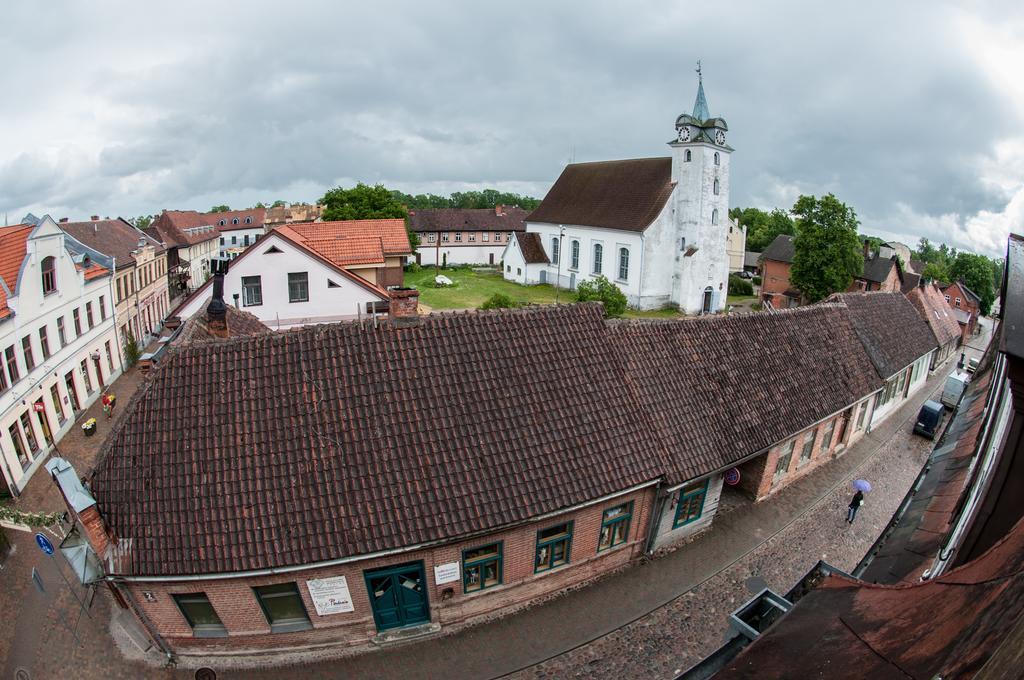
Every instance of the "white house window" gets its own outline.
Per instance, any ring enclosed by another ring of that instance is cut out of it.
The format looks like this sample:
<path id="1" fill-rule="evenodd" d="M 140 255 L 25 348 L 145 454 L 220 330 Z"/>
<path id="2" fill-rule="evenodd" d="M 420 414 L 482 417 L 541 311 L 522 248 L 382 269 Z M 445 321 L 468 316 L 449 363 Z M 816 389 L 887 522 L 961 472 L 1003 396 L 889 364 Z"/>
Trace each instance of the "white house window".
<path id="1" fill-rule="evenodd" d="M 715 179 L 714 182 L 713 187 L 713 191 L 714 195 L 719 195 L 720 191 L 720 184 L 718 179 Z"/>
<path id="2" fill-rule="evenodd" d="M 262 304 L 261 276 L 248 276 L 242 277 L 243 299 L 243 306 L 258 306 Z"/>
<path id="3" fill-rule="evenodd" d="M 231 241 L 232 245 L 236 245 L 237 243 L 237 237 L 238 236 L 234 235 L 230 238 L 232 239 Z"/>
<path id="4" fill-rule="evenodd" d="M 955 305 L 958 309 L 961 305 L 961 299 L 960 297 L 956 297 L 955 300 Z"/>
<path id="5" fill-rule="evenodd" d="M 599 244 L 594 244 L 593 265 L 593 274 L 602 274 L 603 245 Z"/>
<path id="6" fill-rule="evenodd" d="M 449 241 L 449 233 L 446 232 L 441 234 L 441 241 L 445 243 Z"/>
<path id="7" fill-rule="evenodd" d="M 717 225 L 718 223 L 718 209 L 713 209 L 712 214 L 711 221 L 712 225 Z"/>
<path id="8" fill-rule="evenodd" d="M 289 303 L 300 302 L 305 302 L 309 300 L 308 287 L 308 272 L 301 272 L 297 273 L 288 273 Z"/>
<path id="9" fill-rule="evenodd" d="M 475 242 L 476 238 L 476 237 L 475 233 L 471 232 L 468 235 L 468 242 Z"/>
<path id="10" fill-rule="evenodd" d="M 455 232 L 455 242 L 461 242 L 462 240 L 462 233 L 460 232 Z"/>
<path id="11" fill-rule="evenodd" d="M 719 167 L 720 163 L 720 155 L 717 151 L 714 154 L 714 165 Z"/>
<path id="12" fill-rule="evenodd" d="M 571 252 L 570 269 L 579 269 L 579 257 L 580 245 L 578 240 L 573 240 L 571 243 Z"/>
<path id="13" fill-rule="evenodd" d="M 628 249 L 623 247 L 619 249 L 619 274 L 618 278 L 623 281 L 628 281 L 629 265 L 629 253 Z"/>
<path id="14" fill-rule="evenodd" d="M 501 240 L 502 234 L 499 232 L 495 232 L 494 237 L 494 241 L 496 242 L 500 242 Z"/>
<path id="15" fill-rule="evenodd" d="M 482 242 L 489 242 L 490 237 L 490 233 L 488 232 L 482 232 L 481 234 L 481 238 Z"/>
<path id="16" fill-rule="evenodd" d="M 690 162 L 692 158 L 692 155 L 691 150 L 687 149 L 685 152 L 684 157 L 684 162 Z"/>
<path id="17" fill-rule="evenodd" d="M 435 243 L 436 241 L 436 233 L 431 232 L 430 234 L 429 232 L 427 239 L 429 243 Z"/>
<path id="18" fill-rule="evenodd" d="M 551 241 L 551 249 L 552 255 L 551 260 L 553 264 L 557 264 L 559 261 L 559 237 L 553 237 Z"/>

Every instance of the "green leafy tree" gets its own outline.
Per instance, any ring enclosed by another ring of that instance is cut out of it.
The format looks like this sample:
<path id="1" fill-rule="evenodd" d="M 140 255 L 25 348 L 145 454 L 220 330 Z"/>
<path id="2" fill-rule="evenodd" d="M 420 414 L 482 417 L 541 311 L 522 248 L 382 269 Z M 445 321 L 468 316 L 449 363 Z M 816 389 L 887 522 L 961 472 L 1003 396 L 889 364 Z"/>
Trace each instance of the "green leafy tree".
<path id="1" fill-rule="evenodd" d="M 795 235 L 796 225 L 790 216 L 784 210 L 776 209 L 769 213 L 757 208 L 735 208 L 730 211 L 730 216 L 741 226 L 746 227 L 746 250 L 754 252 L 762 252 L 779 234 Z"/>
<path id="2" fill-rule="evenodd" d="M 374 186 L 358 183 L 356 187 L 348 189 L 340 187 L 329 190 L 320 201 L 325 207 L 322 216 L 323 221 L 372 219 L 407 218 L 408 211 L 403 203 L 395 197 L 393 192 L 380 184 Z M 413 251 L 419 246 L 419 236 L 406 228 Z"/>
<path id="3" fill-rule="evenodd" d="M 124 340 L 124 355 L 127 366 L 131 367 L 138 361 L 141 356 L 141 350 L 136 339 L 130 331 L 128 331 Z"/>
<path id="4" fill-rule="evenodd" d="M 209 212 L 214 213 L 223 212 L 227 212 L 231 210 L 228 205 L 218 205 L 211 207 Z"/>
<path id="5" fill-rule="evenodd" d="M 520 305 L 508 295 L 501 293 L 495 293 L 482 304 L 479 309 L 484 310 L 488 310 L 506 308 L 514 308 Z"/>
<path id="6" fill-rule="evenodd" d="M 944 283 L 950 283 L 951 279 L 948 268 L 944 262 L 939 261 L 937 262 L 930 262 L 926 264 L 921 273 L 922 278 Z"/>
<path id="7" fill-rule="evenodd" d="M 790 212 L 796 217 L 796 235 L 794 241 L 794 257 L 790 277 L 791 282 L 809 302 L 818 302 L 833 293 L 846 290 L 857 275 L 861 275 L 863 270 L 863 253 L 861 241 L 857 231 L 859 224 L 855 211 L 830 193 L 820 199 L 813 196 L 801 195 Z"/>
<path id="8" fill-rule="evenodd" d="M 980 307 L 982 315 L 988 315 L 995 300 L 994 273 L 995 264 L 985 256 L 961 251 L 956 256 L 949 268 L 949 273 L 953 280 L 963 280 L 966 286 L 981 298 Z"/>
<path id="9" fill-rule="evenodd" d="M 423 194 L 411 195 L 396 191 L 391 192 L 395 199 L 410 209 L 467 208 L 476 209 L 493 208 L 498 205 L 515 206 L 528 210 L 536 208 L 540 203 L 540 199 L 508 192 L 502 192 L 492 189 L 487 189 L 480 191 L 456 192 L 447 197 L 433 194 Z"/>
<path id="10" fill-rule="evenodd" d="M 271 208 L 273 208 L 284 207 L 287 203 L 283 200 L 276 200 L 272 203 Z"/>
<path id="11" fill-rule="evenodd" d="M 262 202 L 258 202 L 253 206 L 253 210 L 254 209 L 266 208 L 266 205 Z"/>
<path id="12" fill-rule="evenodd" d="M 610 318 L 622 316 L 627 306 L 627 298 L 620 288 L 603 276 L 599 276 L 582 282 L 577 286 L 576 297 L 577 302 L 598 301 L 604 303 L 604 316 Z"/>
<path id="13" fill-rule="evenodd" d="M 127 220 L 134 226 L 139 229 L 145 229 L 151 225 L 154 219 L 154 216 L 143 215 Z"/>

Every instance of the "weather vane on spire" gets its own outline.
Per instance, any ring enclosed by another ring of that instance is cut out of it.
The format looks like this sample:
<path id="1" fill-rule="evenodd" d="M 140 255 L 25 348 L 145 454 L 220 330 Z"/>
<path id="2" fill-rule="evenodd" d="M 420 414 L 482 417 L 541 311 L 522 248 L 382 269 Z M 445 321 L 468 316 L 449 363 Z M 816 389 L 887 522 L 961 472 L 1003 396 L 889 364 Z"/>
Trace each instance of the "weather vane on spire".
<path id="1" fill-rule="evenodd" d="M 697 59 L 697 65 L 696 72 L 698 75 L 699 82 L 702 83 L 702 79 L 701 60 Z"/>

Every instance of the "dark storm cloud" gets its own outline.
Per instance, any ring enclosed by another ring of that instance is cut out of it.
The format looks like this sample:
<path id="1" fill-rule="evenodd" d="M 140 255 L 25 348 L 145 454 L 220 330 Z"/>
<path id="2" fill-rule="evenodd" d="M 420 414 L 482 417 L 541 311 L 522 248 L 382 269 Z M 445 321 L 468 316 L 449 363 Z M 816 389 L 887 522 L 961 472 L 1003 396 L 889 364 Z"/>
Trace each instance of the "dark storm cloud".
<path id="1" fill-rule="evenodd" d="M 340 181 L 384 182 L 410 190 L 442 190 L 483 184 L 524 187 L 542 195 L 567 161 L 663 155 L 675 116 L 693 106 L 695 58 L 703 58 L 711 111 L 728 119 L 733 155 L 732 204 L 787 205 L 797 193 L 833 191 L 856 207 L 868 225 L 899 234 L 936 228 L 926 219 L 911 226 L 891 223 L 911 215 L 937 216 L 1002 210 L 1009 198 L 978 177 L 979 162 L 1019 128 L 1020 116 L 981 72 L 961 37 L 962 14 L 930 3 L 868 5 L 827 3 L 762 4 L 584 3 L 453 4 L 388 2 L 351 6 L 334 3 L 266 3 L 237 6 L 178 3 L 153 9 L 111 3 L 92 8 L 58 3 L 58 9 L 19 6 L 0 33 L 0 54 L 17 67 L 0 78 L 9 99 L 32 102 L 30 109 L 0 114 L 4 129 L 16 131 L 0 141 L 0 208 L 134 214 L 169 207 L 203 207 L 211 195 L 235 202 L 270 201 L 289 186 L 315 187 L 316 193 Z M 21 37 L 42 22 L 61 39 L 31 58 L 16 48 Z M 1003 21 L 1002 8 L 982 6 L 981 21 Z"/>

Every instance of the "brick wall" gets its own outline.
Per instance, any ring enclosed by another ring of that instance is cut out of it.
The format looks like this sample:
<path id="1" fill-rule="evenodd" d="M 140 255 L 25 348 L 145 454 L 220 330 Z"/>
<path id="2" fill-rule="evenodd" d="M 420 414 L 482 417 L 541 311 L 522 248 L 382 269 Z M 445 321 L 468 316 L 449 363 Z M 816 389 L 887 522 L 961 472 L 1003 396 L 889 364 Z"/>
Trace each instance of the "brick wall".
<path id="1" fill-rule="evenodd" d="M 431 621 L 447 629 L 462 627 L 486 617 L 507 613 L 541 598 L 580 585 L 629 563 L 643 553 L 653 497 L 653 486 L 593 506 L 512 529 L 453 544 L 340 565 L 270 576 L 170 583 L 129 583 L 126 590 L 176 653 L 186 654 L 262 652 L 322 645 L 363 646 L 377 633 L 363 571 L 422 561 L 427 583 Z M 503 542 L 502 585 L 464 594 L 462 581 L 437 585 L 434 580 L 434 566 L 454 562 L 461 562 L 462 550 L 497 542 Z M 295 581 L 313 626 L 312 630 L 273 634 L 251 587 Z M 533 573 L 537 530 L 568 521 L 574 522 L 569 564 L 545 572 Z M 204 592 L 229 633 L 228 637 L 210 638 L 194 637 L 190 627 L 170 595 L 191 592 Z M 352 613 L 318 616 L 305 581 L 345 575 L 354 608 Z M 627 543 L 597 553 L 603 510 L 630 501 L 634 503 Z"/>

